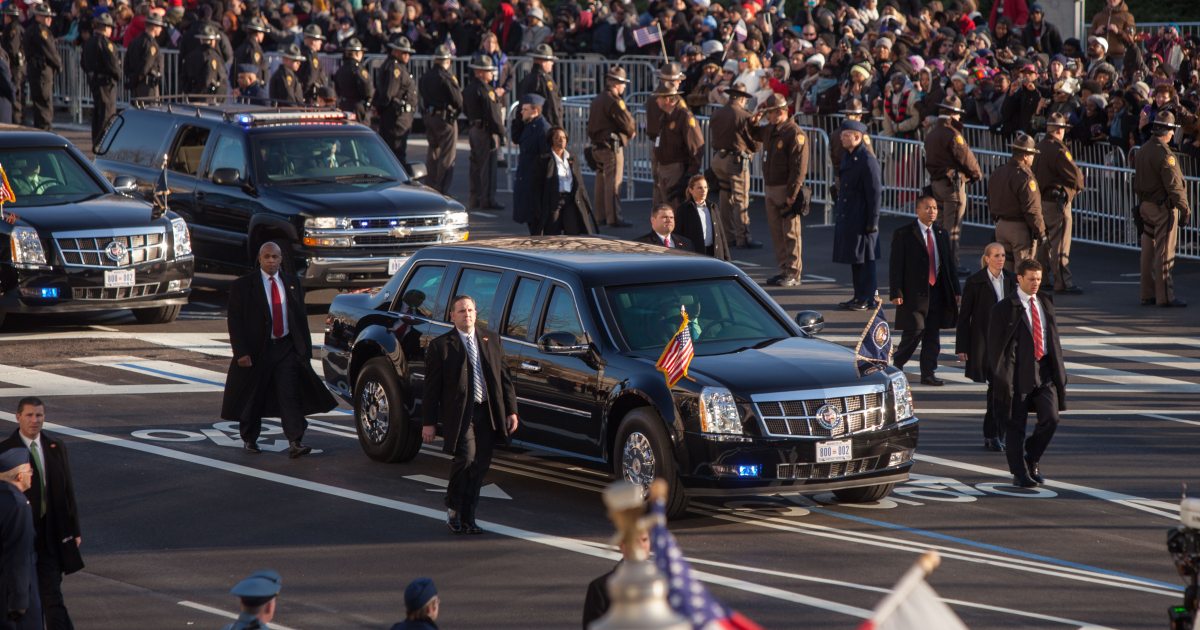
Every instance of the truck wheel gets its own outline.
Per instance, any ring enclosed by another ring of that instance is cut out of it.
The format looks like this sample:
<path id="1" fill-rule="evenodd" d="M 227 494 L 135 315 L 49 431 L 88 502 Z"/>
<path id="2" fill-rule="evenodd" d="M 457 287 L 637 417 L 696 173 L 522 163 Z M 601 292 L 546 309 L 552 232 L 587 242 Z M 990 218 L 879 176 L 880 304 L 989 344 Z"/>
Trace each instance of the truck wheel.
<path id="1" fill-rule="evenodd" d="M 839 501 L 847 503 L 868 503 L 878 501 L 889 495 L 895 484 L 883 484 L 879 485 L 833 490 L 833 493 Z"/>
<path id="2" fill-rule="evenodd" d="M 399 393 L 399 388 L 393 366 L 387 358 L 381 357 L 368 361 L 362 370 L 356 384 L 354 398 L 354 410 L 356 429 L 361 447 L 371 460 L 387 463 L 405 462 L 414 458 L 419 450 L 421 442 L 420 430 L 418 426 L 408 422 Z"/>
<path id="3" fill-rule="evenodd" d="M 181 305 L 170 305 L 153 308 L 133 309 L 133 314 L 139 323 L 146 325 L 171 323 L 176 319 L 181 309 Z"/>
<path id="4" fill-rule="evenodd" d="M 616 476 L 632 483 L 640 485 L 646 493 L 654 479 L 663 478 L 669 485 L 666 513 L 667 519 L 675 519 L 685 515 L 689 500 L 685 494 L 676 469 L 672 447 L 662 421 L 648 406 L 631 410 L 621 422 L 614 451 Z"/>

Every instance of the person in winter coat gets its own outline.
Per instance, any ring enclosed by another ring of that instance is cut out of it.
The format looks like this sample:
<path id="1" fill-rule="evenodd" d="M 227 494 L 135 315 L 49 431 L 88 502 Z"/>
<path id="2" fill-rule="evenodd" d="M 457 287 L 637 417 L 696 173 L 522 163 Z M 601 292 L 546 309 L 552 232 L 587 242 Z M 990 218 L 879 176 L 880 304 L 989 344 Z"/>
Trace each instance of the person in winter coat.
<path id="1" fill-rule="evenodd" d="M 863 141 L 868 129 L 863 122 L 847 120 L 840 125 L 841 141 L 846 150 L 839 168 L 839 196 L 834 210 L 835 222 L 832 262 L 851 265 L 854 290 L 854 298 L 838 305 L 849 310 L 869 310 L 876 306 L 876 261 L 882 254 L 877 232 L 882 193 L 882 179 L 878 160 Z"/>
<path id="2" fill-rule="evenodd" d="M 537 234 L 538 225 L 535 219 L 537 211 L 535 189 L 541 180 L 537 177 L 539 163 L 543 156 L 550 152 L 548 136 L 551 126 L 541 112 L 545 104 L 545 98 L 533 92 L 521 96 L 519 117 L 514 117 L 512 124 L 512 141 L 520 146 L 520 150 L 513 194 L 513 221 L 529 225 L 531 234 Z"/>
<path id="3" fill-rule="evenodd" d="M 992 243 L 985 247 L 981 261 L 982 269 L 966 279 L 963 289 L 956 334 L 955 354 L 965 363 L 964 375 L 976 383 L 988 382 L 983 427 L 986 449 L 996 452 L 1003 452 L 1003 423 L 992 413 L 993 394 L 988 371 L 987 344 L 987 332 L 992 308 L 1001 300 L 1013 292 L 1017 286 L 1015 274 L 1003 268 L 1007 257 L 1000 243 Z"/>
<path id="4" fill-rule="evenodd" d="M 884 136 L 906 139 L 916 139 L 920 128 L 921 117 L 918 107 L 918 91 L 909 79 L 903 75 L 894 75 L 884 88 L 884 96 L 876 100 L 873 116 L 883 117 Z"/>
<path id="5" fill-rule="evenodd" d="M 1107 58 L 1119 69 L 1123 66 L 1126 47 L 1135 45 L 1134 34 L 1135 20 L 1124 0 L 1106 0 L 1106 7 L 1094 16 L 1088 34 L 1105 39 L 1108 43 Z"/>
<path id="6" fill-rule="evenodd" d="M 1021 32 L 1020 41 L 1025 48 L 1034 48 L 1036 52 L 1052 56 L 1061 54 L 1063 49 L 1063 42 L 1060 32 L 1055 25 L 1045 21 L 1044 16 L 1044 10 L 1040 4 L 1035 3 L 1030 6 L 1029 19 Z"/>
<path id="7" fill-rule="evenodd" d="M 1029 10 L 1025 0 L 999 0 L 993 4 L 988 23 L 989 28 L 992 32 L 996 32 L 998 21 L 1003 17 L 1007 17 L 1011 19 L 1011 25 L 1024 27 L 1028 20 Z"/>
<path id="8" fill-rule="evenodd" d="M 548 133 L 549 153 L 541 158 L 532 183 L 534 221 L 537 227 L 534 235 L 564 235 L 599 234 L 593 219 L 592 204 L 581 172 L 580 161 L 581 157 L 567 150 L 568 133 L 560 127 L 552 127 Z"/>

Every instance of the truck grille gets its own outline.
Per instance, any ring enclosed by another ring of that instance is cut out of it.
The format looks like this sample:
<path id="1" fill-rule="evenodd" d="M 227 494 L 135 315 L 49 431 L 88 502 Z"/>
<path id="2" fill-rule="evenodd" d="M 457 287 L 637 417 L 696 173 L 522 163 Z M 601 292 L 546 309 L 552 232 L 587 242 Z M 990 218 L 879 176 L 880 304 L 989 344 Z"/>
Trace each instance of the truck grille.
<path id="1" fill-rule="evenodd" d="M 781 436 L 830 437 L 879 428 L 883 421 L 883 393 L 873 392 L 865 394 L 836 398 L 756 403 L 760 415 L 763 419 L 769 434 Z M 839 412 L 842 422 L 831 429 L 822 427 L 815 414 L 825 405 L 831 405 Z"/>
<path id="2" fill-rule="evenodd" d="M 136 234 L 91 233 L 64 238 L 59 235 L 55 235 L 55 241 L 67 266 L 105 268 L 119 268 L 163 260 L 166 253 L 165 234 L 160 231 Z M 120 245 L 118 249 L 124 253 L 119 260 L 114 261 L 107 253 L 114 242 Z"/>
<path id="3" fill-rule="evenodd" d="M 419 234 L 399 237 L 388 235 L 369 235 L 355 236 L 355 245 L 374 245 L 378 246 L 387 245 L 405 245 L 438 243 L 440 236 L 437 234 Z"/>
<path id="4" fill-rule="evenodd" d="M 72 288 L 73 298 L 77 300 L 116 300 L 149 296 L 156 294 L 161 283 L 150 283 L 133 286 L 109 288 L 102 287 Z"/>
<path id="5" fill-rule="evenodd" d="M 827 479 L 874 471 L 880 458 L 876 456 L 840 462 L 817 464 L 777 464 L 777 479 Z"/>
<path id="6" fill-rule="evenodd" d="M 439 216 L 411 217 L 350 219 L 351 229 L 384 229 L 394 227 L 434 227 L 442 225 L 443 217 Z"/>

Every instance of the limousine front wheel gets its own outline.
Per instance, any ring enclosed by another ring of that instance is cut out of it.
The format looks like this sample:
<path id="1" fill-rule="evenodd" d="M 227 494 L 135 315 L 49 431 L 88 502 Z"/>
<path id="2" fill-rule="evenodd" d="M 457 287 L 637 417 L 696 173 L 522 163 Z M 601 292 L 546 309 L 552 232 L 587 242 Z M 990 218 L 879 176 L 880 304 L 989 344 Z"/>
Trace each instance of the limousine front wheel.
<path id="1" fill-rule="evenodd" d="M 616 458 L 617 472 L 621 478 L 642 487 L 644 493 L 648 493 L 651 483 L 658 477 L 668 482 L 669 490 L 666 507 L 666 514 L 669 519 L 680 518 L 686 511 L 688 502 L 677 473 L 669 440 L 661 420 L 648 408 L 638 408 L 628 413 L 623 420 L 618 431 Z"/>
<path id="2" fill-rule="evenodd" d="M 421 445 L 420 428 L 407 421 L 399 393 L 399 386 L 390 361 L 382 356 L 367 362 L 361 372 L 356 385 L 354 400 L 355 422 L 360 444 L 367 456 L 373 460 L 388 463 L 409 461 L 415 457 Z"/>

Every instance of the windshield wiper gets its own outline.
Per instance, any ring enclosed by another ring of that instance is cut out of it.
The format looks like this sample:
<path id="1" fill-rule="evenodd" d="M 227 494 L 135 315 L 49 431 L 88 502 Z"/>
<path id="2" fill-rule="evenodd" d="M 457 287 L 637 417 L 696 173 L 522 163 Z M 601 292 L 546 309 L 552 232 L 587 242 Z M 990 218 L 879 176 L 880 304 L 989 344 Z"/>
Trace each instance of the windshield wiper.
<path id="1" fill-rule="evenodd" d="M 347 180 L 363 180 L 386 181 L 396 181 L 395 178 L 376 174 L 370 174 L 364 173 L 362 174 L 357 174 L 338 176 L 334 178 L 336 181 L 341 182 Z"/>
<path id="2" fill-rule="evenodd" d="M 304 178 L 285 180 L 272 182 L 272 184 L 282 186 L 298 186 L 315 185 L 337 183 L 334 179 L 328 178 L 317 178 L 308 177 Z"/>

